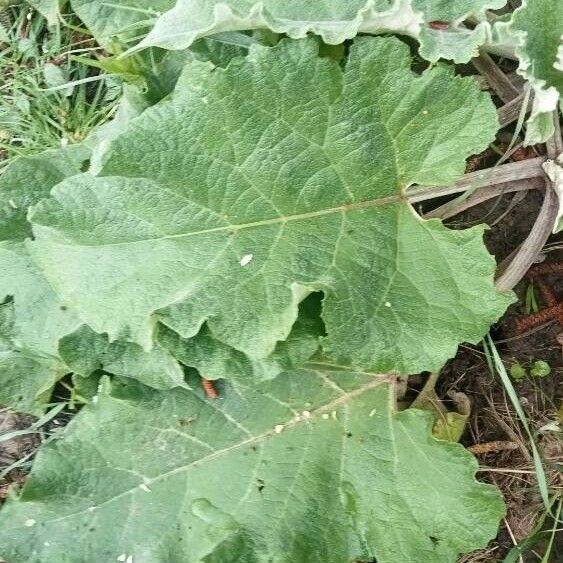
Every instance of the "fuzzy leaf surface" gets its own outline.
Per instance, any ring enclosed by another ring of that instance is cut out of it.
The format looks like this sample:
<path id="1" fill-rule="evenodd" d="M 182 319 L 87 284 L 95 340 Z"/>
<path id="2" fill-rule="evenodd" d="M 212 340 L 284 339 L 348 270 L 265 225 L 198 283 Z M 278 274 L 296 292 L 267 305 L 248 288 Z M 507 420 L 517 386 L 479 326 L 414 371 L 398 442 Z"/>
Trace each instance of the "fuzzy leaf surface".
<path id="1" fill-rule="evenodd" d="M 73 333 L 63 337 L 59 343 L 59 355 L 72 372 L 85 377 L 92 375 L 96 370 L 102 370 L 118 376 L 127 377 L 133 377 L 144 384 L 157 389 L 168 389 L 179 386 L 185 386 L 183 369 L 169 352 L 160 346 L 153 347 L 150 352 L 146 352 L 137 344 L 121 341 L 109 342 L 107 336 L 96 333 L 86 325 L 82 325 Z"/>
<path id="2" fill-rule="evenodd" d="M 0 180 L 0 302 L 9 300 L 0 307 L 0 404 L 26 413 L 41 414 L 50 397 L 50 391 L 58 379 L 76 367 L 76 359 L 79 354 L 83 364 L 88 360 L 109 372 L 124 376 L 139 378 L 144 383 L 159 388 L 169 388 L 184 384 L 182 367 L 168 352 L 158 347 L 146 353 L 137 345 L 127 342 L 115 342 L 104 347 L 105 338 L 84 327 L 72 304 L 72 300 L 63 302 L 50 285 L 27 250 L 25 240 L 31 233 L 31 227 L 26 218 L 29 207 L 48 195 L 52 187 L 68 176 L 80 174 L 91 153 L 91 148 L 83 145 L 74 145 L 62 149 L 45 151 L 37 155 L 17 159 L 6 169 Z M 65 353 L 72 362 L 72 368 L 63 361 L 59 352 L 59 342 L 65 336 Z"/>
<path id="3" fill-rule="evenodd" d="M 516 51 L 520 59 L 518 72 L 528 80 L 534 90 L 534 101 L 526 135 L 526 143 L 531 145 L 545 141 L 553 135 L 554 131 L 552 112 L 557 109 L 558 102 L 563 94 L 563 6 L 560 0 L 524 0 L 521 7 L 514 12 L 511 25 L 512 31 L 516 34 L 519 44 Z"/>
<path id="4" fill-rule="evenodd" d="M 189 47 L 197 38 L 224 31 L 267 28 L 279 33 L 286 33 L 293 38 L 303 38 L 309 33 L 319 34 L 326 43 L 337 44 L 360 33 L 379 33 L 394 32 L 417 37 L 421 43 L 421 55 L 432 61 L 449 57 L 457 62 L 466 62 L 477 53 L 477 47 L 486 39 L 485 29 L 480 24 L 472 31 L 459 25 L 470 13 L 478 16 L 488 9 L 498 8 L 506 4 L 505 0 L 455 0 L 447 2 L 440 0 L 348 0 L 309 2 L 298 0 L 289 2 L 281 0 L 227 0 L 220 2 L 205 0 L 179 0 L 173 8 L 159 17 L 146 38 L 136 47 L 158 46 L 170 49 L 181 49 Z M 434 21 L 442 21 L 450 24 L 447 30 L 434 30 L 428 24 Z"/>
<path id="5" fill-rule="evenodd" d="M 324 332 L 320 318 L 320 303 L 317 294 L 307 298 L 300 304 L 298 317 L 287 339 L 278 343 L 272 354 L 266 358 L 254 361 L 240 351 L 217 340 L 205 324 L 193 338 L 185 339 L 165 325 L 159 325 L 156 341 L 166 349 L 180 362 L 186 366 L 197 369 L 207 379 L 240 378 L 272 379 L 282 372 L 301 366 L 315 354 L 319 347 L 319 339 Z"/>
<path id="6" fill-rule="evenodd" d="M 31 235 L 31 228 L 27 220 L 27 212 L 29 207 L 44 197 L 48 196 L 52 187 L 67 177 L 81 173 L 81 167 L 89 157 L 89 149 L 81 145 L 72 145 L 64 149 L 49 149 L 37 155 L 21 157 L 13 161 L 0 177 L 0 241 L 7 240 L 22 240 Z"/>
<path id="7" fill-rule="evenodd" d="M 65 431 L 64 437 L 45 446 L 19 499 L 10 499 L 0 515 L 0 555 L 12 563 L 82 563 L 88 561 L 114 561 L 123 556 L 139 562 L 181 561 L 185 562 L 218 561 L 338 562 L 376 558 L 378 562 L 451 563 L 459 553 L 482 547 L 495 535 L 504 507 L 498 490 L 475 480 L 476 461 L 461 445 L 436 441 L 431 435 L 431 415 L 414 409 L 396 413 L 390 378 L 344 371 L 326 372 L 313 367 L 283 375 L 257 386 L 233 384 L 222 387 L 223 401 L 207 401 L 200 391 L 180 390 L 157 392 L 130 385 L 100 392 L 97 402 L 84 408 Z"/>
<path id="8" fill-rule="evenodd" d="M 27 355 L 21 351 L 14 348 L 13 340 L 14 322 L 14 309 L 12 301 L 0 305 L 0 405 L 9 407 L 16 411 L 39 416 L 43 413 L 50 397 L 50 392 L 55 383 L 64 373 L 59 365 L 48 358 L 35 354 Z"/>
<path id="9" fill-rule="evenodd" d="M 438 369 L 462 341 L 477 341 L 513 299 L 493 287 L 494 262 L 482 244 L 482 227 L 459 231 L 447 230 L 439 221 L 422 221 L 402 196 L 408 185 L 448 183 L 463 174 L 464 158 L 485 148 L 496 132 L 494 106 L 472 80 L 455 77 L 442 65 L 419 76 L 411 72 L 407 46 L 393 38 L 367 38 L 355 42 L 344 72 L 336 61 L 318 56 L 316 40 L 284 41 L 273 48 L 252 47 L 248 58 L 235 59 L 225 71 L 196 61 L 172 99 L 147 110 L 113 144 L 100 178 L 86 174 L 63 181 L 32 212 L 36 240 L 27 245 L 60 298 L 71 300 L 83 320 L 97 332 L 134 341 L 148 349 L 152 345 L 155 315 L 184 338 L 192 338 L 206 321 L 214 337 L 255 359 L 267 357 L 290 334 L 300 300 L 311 291 L 324 291 L 323 319 L 326 326 L 325 353 L 342 363 L 379 371 L 415 372 Z"/>

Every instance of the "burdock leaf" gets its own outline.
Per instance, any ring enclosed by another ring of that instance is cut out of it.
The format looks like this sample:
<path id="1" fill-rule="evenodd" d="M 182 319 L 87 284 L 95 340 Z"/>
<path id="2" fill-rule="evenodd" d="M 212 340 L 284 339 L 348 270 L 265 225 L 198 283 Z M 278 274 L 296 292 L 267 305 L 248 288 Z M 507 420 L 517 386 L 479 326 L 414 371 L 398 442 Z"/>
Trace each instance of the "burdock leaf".
<path id="1" fill-rule="evenodd" d="M 32 212 L 35 240 L 27 245 L 61 299 L 71 299 L 81 318 L 96 331 L 151 347 L 155 320 L 159 318 L 185 339 L 196 335 L 205 321 L 213 336 L 255 360 L 271 355 L 278 341 L 286 339 L 297 316 L 298 303 L 311 291 L 324 291 L 325 353 L 339 363 L 382 372 L 410 373 L 438 369 L 462 341 L 477 342 L 513 298 L 493 288 L 494 262 L 482 244 L 482 226 L 462 231 L 447 230 L 438 220 L 422 221 L 403 197 L 407 185 L 448 183 L 462 175 L 466 157 L 485 148 L 496 132 L 495 108 L 471 78 L 454 77 L 450 69 L 439 65 L 418 76 L 411 71 L 407 46 L 393 38 L 364 38 L 354 44 L 344 70 L 332 59 L 318 56 L 316 40 L 283 41 L 274 48 L 252 47 L 247 58 L 234 59 L 226 70 L 195 62 L 172 99 L 145 111 L 113 144 L 100 178 L 82 174 L 61 183 Z"/>
<path id="2" fill-rule="evenodd" d="M 431 436 L 432 416 L 419 410 L 395 411 L 393 378 L 363 373 L 322 371 L 313 366 L 258 385 L 233 383 L 222 388 L 222 401 L 205 400 L 200 390 L 151 391 L 136 384 L 102 389 L 96 402 L 85 407 L 68 426 L 63 436 L 42 448 L 20 498 L 9 500 L 0 515 L 0 555 L 12 563 L 35 561 L 46 563 L 98 561 L 224 561 L 335 562 L 376 559 L 380 563 L 415 561 L 419 563 L 452 563 L 458 554 L 485 546 L 495 534 L 504 510 L 499 491 L 475 480 L 476 461 L 461 445 L 437 441 Z"/>
<path id="3" fill-rule="evenodd" d="M 530 145 L 546 141 L 554 134 L 554 126 L 552 112 L 557 109 L 558 102 L 563 94 L 563 7 L 560 0 L 524 0 L 521 7 L 515 11 L 512 19 L 511 28 L 518 41 L 516 51 L 520 59 L 518 72 L 529 81 L 534 91 L 534 102 L 526 133 L 526 143 Z"/>
<path id="4" fill-rule="evenodd" d="M 169 49 L 181 49 L 189 47 L 196 39 L 221 32 L 236 30 L 267 29 L 280 33 L 285 33 L 293 38 L 303 38 L 309 33 L 319 34 L 327 44 L 339 44 L 361 32 L 374 34 L 392 32 L 408 35 L 417 38 L 421 43 L 420 54 L 432 62 L 445 57 L 462 63 L 478 54 L 478 46 L 486 41 L 488 28 L 485 21 L 471 30 L 461 24 L 470 15 L 481 18 L 486 9 L 501 8 L 506 0 L 451 0 L 447 2 L 440 0 L 337 0 L 330 2 L 317 2 L 274 0 L 224 0 L 219 2 L 210 0 L 178 0 L 174 7 L 157 18 L 153 28 L 134 50 L 150 46 L 157 46 Z M 434 21 L 444 25 L 439 28 L 432 28 Z M 91 2 L 95 6 L 102 2 Z"/>

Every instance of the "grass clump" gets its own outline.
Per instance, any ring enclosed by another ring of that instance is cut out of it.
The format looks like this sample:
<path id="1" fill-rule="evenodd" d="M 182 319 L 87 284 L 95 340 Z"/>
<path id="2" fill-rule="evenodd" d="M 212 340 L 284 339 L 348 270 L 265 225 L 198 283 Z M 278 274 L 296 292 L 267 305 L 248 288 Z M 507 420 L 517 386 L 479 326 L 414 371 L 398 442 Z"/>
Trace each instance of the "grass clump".
<path id="1" fill-rule="evenodd" d="M 45 20 L 36 10 L 20 7 L 0 9 L 0 166 L 5 167 L 14 157 L 33 154 L 46 149 L 80 142 L 85 139 L 93 128 L 107 120 L 111 115 L 121 91 L 120 83 L 114 76 L 97 76 L 98 71 L 76 60 L 77 56 L 95 58 L 103 54 L 102 48 L 98 46 L 87 31 L 79 27 L 79 23 L 73 15 L 50 27 Z"/>

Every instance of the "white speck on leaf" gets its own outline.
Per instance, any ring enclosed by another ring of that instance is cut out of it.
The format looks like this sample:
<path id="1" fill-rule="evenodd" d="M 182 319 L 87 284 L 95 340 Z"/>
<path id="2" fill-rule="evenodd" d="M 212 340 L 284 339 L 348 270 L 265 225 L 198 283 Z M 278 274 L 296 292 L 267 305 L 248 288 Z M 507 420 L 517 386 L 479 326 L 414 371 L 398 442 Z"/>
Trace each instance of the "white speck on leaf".
<path id="1" fill-rule="evenodd" d="M 144 483 L 143 483 L 139 485 L 139 488 L 144 491 L 148 493 L 152 492 L 150 488 Z"/>
<path id="2" fill-rule="evenodd" d="M 24 524 L 27 527 L 31 527 L 35 525 L 36 524 L 36 520 L 32 519 L 27 519 Z"/>
<path id="3" fill-rule="evenodd" d="M 375 408 L 371 410 L 369 414 L 369 417 L 373 417 L 376 413 L 376 409 Z"/>
<path id="4" fill-rule="evenodd" d="M 86 509 L 90 512 L 91 512 L 95 511 L 97 507 L 95 506 L 91 506 Z"/>
<path id="5" fill-rule="evenodd" d="M 18 207 L 14 201 L 13 199 L 9 199 L 8 204 L 9 202 L 10 207 L 12 207 L 14 209 L 18 209 Z"/>
<path id="6" fill-rule="evenodd" d="M 253 258 L 253 254 L 245 254 L 240 260 L 240 265 L 244 267 L 245 266 L 249 264 L 252 260 Z"/>
<path id="7" fill-rule="evenodd" d="M 331 417 L 335 420 L 337 420 L 337 413 L 336 411 L 332 411 L 331 413 Z"/>
<path id="8" fill-rule="evenodd" d="M 310 412 L 305 410 L 305 411 L 302 412 L 302 414 L 303 418 L 308 419 L 306 418 L 310 418 L 311 414 Z"/>
<path id="9" fill-rule="evenodd" d="M 387 301 L 388 302 L 386 302 L 383 304 L 387 307 L 391 307 L 391 303 Z"/>
<path id="10" fill-rule="evenodd" d="M 131 555 L 129 555 L 126 560 L 126 563 L 133 563 L 133 556 Z"/>
<path id="11" fill-rule="evenodd" d="M 275 433 L 279 434 L 280 433 L 283 431 L 284 427 L 282 424 L 279 424 L 274 427 L 274 429 Z"/>
<path id="12" fill-rule="evenodd" d="M 323 415 L 322 413 L 322 418 L 326 420 L 327 419 L 329 419 L 329 415 L 328 413 L 324 413 Z"/>
<path id="13" fill-rule="evenodd" d="M 117 561 L 124 562 L 125 562 L 127 558 L 127 554 L 122 554 L 117 557 Z"/>

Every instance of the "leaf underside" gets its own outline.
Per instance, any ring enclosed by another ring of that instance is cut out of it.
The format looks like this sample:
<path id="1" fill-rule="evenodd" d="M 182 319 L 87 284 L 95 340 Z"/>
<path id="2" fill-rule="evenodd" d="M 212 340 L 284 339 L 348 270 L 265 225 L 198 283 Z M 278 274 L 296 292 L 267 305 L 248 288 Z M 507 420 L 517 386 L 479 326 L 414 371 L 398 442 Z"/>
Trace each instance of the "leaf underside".
<path id="1" fill-rule="evenodd" d="M 481 547 L 493 536 L 504 506 L 495 488 L 474 481 L 475 461 L 460 445 L 437 441 L 430 436 L 431 417 L 419 410 L 395 411 L 392 379 L 365 374 L 323 371 L 313 366 L 260 385 L 224 385 L 220 403 L 204 399 L 200 391 L 179 390 L 159 392 L 140 386 L 114 384 L 111 392 L 107 389 L 70 424 L 63 438 L 46 445 L 38 455 L 32 475 L 18 500 L 10 500 L 0 516 L 0 542 L 3 556 L 12 563 L 114 561 L 124 556 L 139 562 L 174 561 L 300 561 L 337 562 L 375 558 L 381 563 L 404 561 L 436 563 L 453 561 L 458 553 Z"/>
<path id="2" fill-rule="evenodd" d="M 253 0 L 227 0 L 220 2 L 205 0 L 178 0 L 174 7 L 157 18 L 153 28 L 137 47 L 158 46 L 168 49 L 183 49 L 188 47 L 198 38 L 221 32 L 236 30 L 269 29 L 278 33 L 284 33 L 293 38 L 303 38 L 309 33 L 319 34 L 327 44 L 338 44 L 361 33 L 373 34 L 391 32 L 413 36 L 421 42 L 420 55 L 434 62 L 441 58 L 448 58 L 460 62 L 466 62 L 478 53 L 478 46 L 484 42 L 486 37 L 485 24 L 479 24 L 472 30 L 459 24 L 470 14 L 478 16 L 488 9 L 501 8 L 506 0 L 457 0 L 446 2 L 439 0 L 338 0 L 334 2 L 315 2 L 268 0 L 257 2 Z M 428 23 L 438 21 L 449 23 L 447 29 L 433 29 Z"/>
<path id="3" fill-rule="evenodd" d="M 554 133 L 553 111 L 557 109 L 558 102 L 563 94 L 563 10 L 560 0 L 524 0 L 521 7 L 514 12 L 511 24 L 512 31 L 518 36 L 519 44 L 516 50 L 520 60 L 518 72 L 528 80 L 534 90 L 534 102 L 526 133 L 526 144 L 530 145 L 547 141 Z"/>

